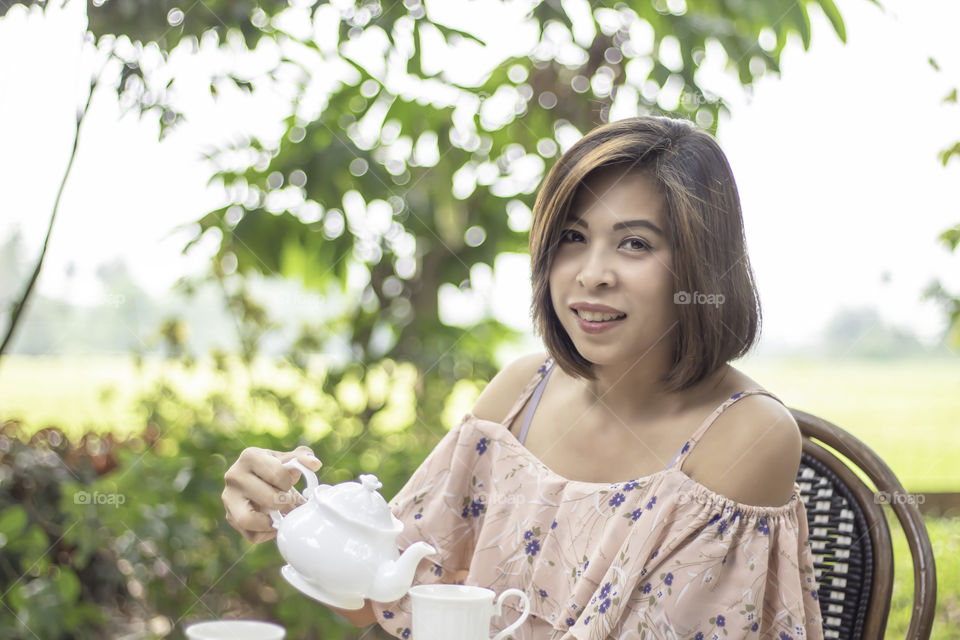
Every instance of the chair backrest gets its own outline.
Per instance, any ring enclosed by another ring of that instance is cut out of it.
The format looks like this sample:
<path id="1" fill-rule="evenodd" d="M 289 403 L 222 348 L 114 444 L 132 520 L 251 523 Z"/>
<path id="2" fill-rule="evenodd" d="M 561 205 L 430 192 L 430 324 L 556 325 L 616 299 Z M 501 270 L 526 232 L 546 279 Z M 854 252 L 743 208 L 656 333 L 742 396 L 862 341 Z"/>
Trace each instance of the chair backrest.
<path id="1" fill-rule="evenodd" d="M 807 512 L 825 639 L 836 638 L 853 640 L 883 638 L 891 603 L 893 579 L 893 549 L 883 505 L 888 504 L 894 511 L 904 531 L 913 558 L 914 578 L 914 599 L 907 639 L 929 639 L 936 605 L 936 578 L 933 551 L 921 514 L 891 470 L 869 447 L 836 425 L 803 411 L 791 409 L 803 436 L 803 454 L 797 478 Z M 860 470 L 876 488 L 869 488 L 852 469 L 851 465 Z"/>

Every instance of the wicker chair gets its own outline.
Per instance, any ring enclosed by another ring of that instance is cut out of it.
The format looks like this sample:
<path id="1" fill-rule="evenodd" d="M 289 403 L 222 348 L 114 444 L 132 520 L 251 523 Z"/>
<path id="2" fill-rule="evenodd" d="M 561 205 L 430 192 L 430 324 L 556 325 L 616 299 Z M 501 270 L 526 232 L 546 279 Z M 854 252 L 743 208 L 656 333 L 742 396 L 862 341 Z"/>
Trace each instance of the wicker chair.
<path id="1" fill-rule="evenodd" d="M 892 507 L 905 533 L 913 559 L 914 579 L 914 602 L 907 636 L 908 640 L 929 639 L 936 605 L 936 576 L 932 547 L 921 515 L 915 504 L 903 499 L 908 495 L 889 467 L 870 448 L 837 426 L 803 411 L 790 409 L 803 434 L 803 454 L 797 478 L 807 512 L 825 639 L 874 640 L 884 638 L 892 595 L 894 561 L 889 527 L 883 509 L 884 502 Z M 866 475 L 876 488 L 875 493 L 849 468 L 851 463 Z M 847 457 L 847 463 L 822 444 Z"/>

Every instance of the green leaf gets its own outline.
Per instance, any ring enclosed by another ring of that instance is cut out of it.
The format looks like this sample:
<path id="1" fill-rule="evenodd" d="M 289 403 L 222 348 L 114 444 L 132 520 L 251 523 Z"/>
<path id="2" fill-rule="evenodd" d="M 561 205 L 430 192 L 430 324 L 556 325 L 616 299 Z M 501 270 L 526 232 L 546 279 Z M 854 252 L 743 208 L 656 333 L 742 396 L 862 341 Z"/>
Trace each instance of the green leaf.
<path id="1" fill-rule="evenodd" d="M 834 29 L 842 42 L 846 43 L 846 35 L 844 22 L 840 13 L 833 0 L 819 0 L 822 9 L 831 23 Z"/>
<path id="2" fill-rule="evenodd" d="M 12 505 L 0 512 L 0 534 L 3 534 L 9 540 L 19 535 L 26 526 L 28 519 L 27 513 L 23 507 L 19 505 Z"/>
<path id="3" fill-rule="evenodd" d="M 950 147 L 940 152 L 939 155 L 943 166 L 946 166 L 951 158 L 955 155 L 960 156 L 960 141 L 956 142 Z"/>
<path id="4" fill-rule="evenodd" d="M 72 604 L 76 602 L 79 596 L 81 589 L 80 582 L 74 572 L 65 567 L 60 567 L 59 574 L 56 579 L 56 585 L 61 597 L 62 603 Z"/>
<path id="5" fill-rule="evenodd" d="M 484 46 L 488 46 L 486 42 L 475 35 L 468 32 L 447 26 L 436 22 L 432 22 L 433 26 L 437 28 L 449 42 L 449 35 L 457 35 L 474 41 Z"/>
<path id="6" fill-rule="evenodd" d="M 805 5 L 801 2 L 793 2 L 789 13 L 792 17 L 795 25 L 800 33 L 803 44 L 804 50 L 808 50 L 811 42 L 811 28 L 807 11 Z"/>

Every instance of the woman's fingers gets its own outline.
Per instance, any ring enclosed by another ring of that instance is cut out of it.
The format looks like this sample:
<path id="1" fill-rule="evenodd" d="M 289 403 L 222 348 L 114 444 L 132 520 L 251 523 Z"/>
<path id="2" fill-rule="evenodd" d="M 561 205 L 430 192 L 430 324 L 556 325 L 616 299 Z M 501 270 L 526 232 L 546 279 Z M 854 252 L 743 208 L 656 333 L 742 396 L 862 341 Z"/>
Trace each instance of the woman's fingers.
<path id="1" fill-rule="evenodd" d="M 280 492 L 286 492 L 292 487 L 299 473 L 284 467 L 282 457 L 289 454 L 251 447 L 242 452 L 236 464 L 238 475 L 247 475 L 252 473 Z"/>
<path id="2" fill-rule="evenodd" d="M 239 474 L 226 478 L 226 485 L 234 489 L 240 497 L 252 503 L 255 510 L 265 513 L 272 509 L 280 509 L 292 500 L 289 487 L 285 490 L 280 490 L 273 484 L 265 481 L 259 471 Z"/>
<path id="3" fill-rule="evenodd" d="M 243 535 L 248 540 L 252 542 L 260 542 L 271 539 L 276 536 L 276 531 L 272 526 L 268 516 L 266 520 L 267 525 L 260 517 L 265 515 L 255 511 L 248 507 L 232 511 L 227 511 L 226 519 L 229 524 Z M 239 519 L 233 515 L 235 512 L 240 514 Z"/>
<path id="4" fill-rule="evenodd" d="M 227 522 L 252 542 L 261 542 L 272 539 L 277 535 L 268 512 L 274 508 L 284 514 L 306 501 L 294 487 L 300 476 L 299 470 L 284 467 L 282 463 L 295 458 L 313 471 L 319 470 L 322 464 L 309 447 L 301 446 L 290 452 L 282 452 L 252 447 L 243 450 L 237 460 L 225 474 L 225 488 L 221 496 L 225 509 Z"/>

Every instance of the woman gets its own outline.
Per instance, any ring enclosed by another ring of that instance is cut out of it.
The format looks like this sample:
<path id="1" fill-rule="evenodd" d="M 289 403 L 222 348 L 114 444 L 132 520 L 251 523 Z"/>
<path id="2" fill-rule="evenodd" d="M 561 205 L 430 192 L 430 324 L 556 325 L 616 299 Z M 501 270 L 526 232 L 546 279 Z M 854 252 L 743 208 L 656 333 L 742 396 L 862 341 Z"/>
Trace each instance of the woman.
<path id="1" fill-rule="evenodd" d="M 801 436 L 792 415 L 778 399 L 728 363 L 748 352 L 759 334 L 760 307 L 746 249 L 738 194 L 728 162 L 713 138 L 682 120 L 641 116 L 597 127 L 570 148 L 550 171 L 537 197 L 530 236 L 534 324 L 548 351 L 520 358 L 497 374 L 459 425 L 445 436 L 390 504 L 405 526 L 400 548 L 422 539 L 438 548 L 438 557 L 420 564 L 414 583 L 464 582 L 496 590 L 520 586 L 531 596 L 531 615 L 516 635 L 517 639 L 624 638 L 823 638 L 805 511 L 795 480 L 801 455 Z M 273 537 L 265 512 L 295 479 L 279 463 L 295 455 L 316 469 L 320 463 L 303 447 L 291 453 L 246 450 L 227 474 L 224 501 L 230 522 L 252 541 Z M 394 603 L 369 602 L 360 611 L 338 611 L 356 625 L 377 622 L 396 637 L 409 637 L 410 605 L 406 598 Z M 517 616 L 513 609 L 494 625 L 505 626 Z"/>

